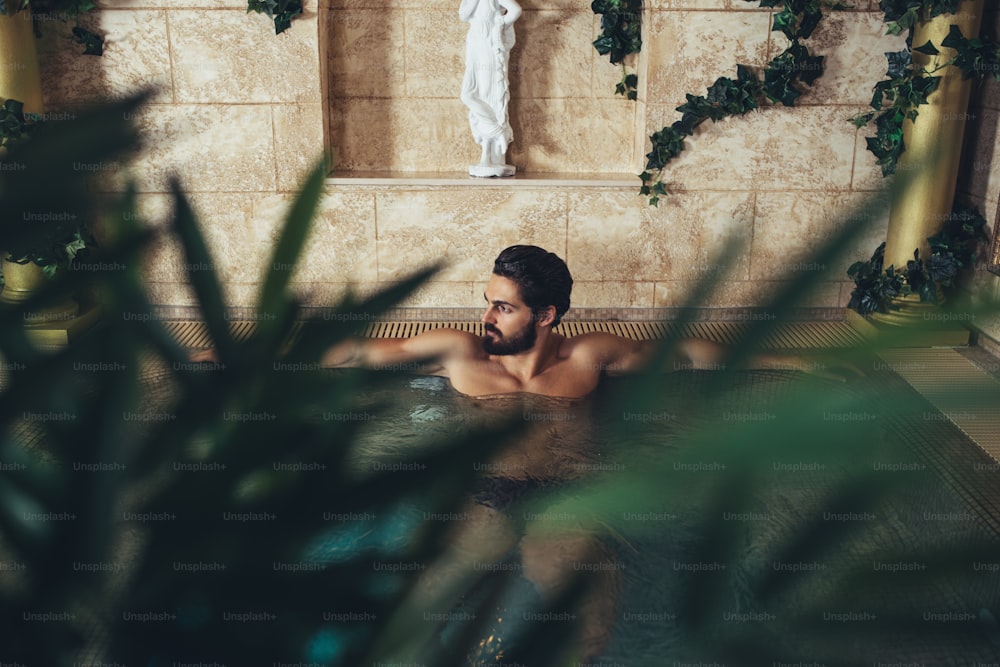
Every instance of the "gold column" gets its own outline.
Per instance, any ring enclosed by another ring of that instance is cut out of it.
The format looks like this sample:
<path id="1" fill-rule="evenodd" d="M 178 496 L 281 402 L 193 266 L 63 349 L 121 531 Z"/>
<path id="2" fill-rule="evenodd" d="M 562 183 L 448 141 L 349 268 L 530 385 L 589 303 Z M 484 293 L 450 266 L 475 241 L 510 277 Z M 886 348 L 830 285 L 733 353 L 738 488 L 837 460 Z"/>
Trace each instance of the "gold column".
<path id="1" fill-rule="evenodd" d="M 27 113 L 44 114 L 39 63 L 30 7 L 11 15 L 0 15 L 0 98 L 20 100 L 24 105 L 23 110 Z M 87 295 L 67 299 L 39 312 L 26 314 L 25 331 L 30 340 L 42 345 L 64 345 L 99 320 L 101 312 L 100 305 Z M 5 266 L 7 276 L 11 279 L 0 296 L 5 302 L 23 300 L 28 292 L 16 288 L 20 278 L 13 275 L 22 267 Z M 8 0 L 9 6 L 18 0 Z"/>
<path id="2" fill-rule="evenodd" d="M 964 80 L 959 69 L 950 65 L 935 74 L 940 77 L 937 90 L 928 97 L 928 104 L 918 107 L 919 115 L 915 122 L 908 120 L 903 123 L 905 150 L 897 165 L 885 251 L 885 264 L 903 268 L 913 257 L 914 249 L 919 248 L 921 257 L 929 258 L 929 248 L 926 239 L 939 231 L 952 212 L 972 81 Z M 918 23 L 914 28 L 912 46 L 921 46 L 929 40 L 942 52 L 936 57 L 913 51 L 912 58 L 915 65 L 933 69 L 933 61 L 945 62 L 955 55 L 955 50 L 941 47 L 941 43 L 948 34 L 952 24 L 958 25 L 967 38 L 978 38 L 982 19 L 984 0 L 966 0 L 960 4 L 957 14 L 943 15 Z"/>
<path id="3" fill-rule="evenodd" d="M 40 114 L 44 112 L 41 88 L 39 65 L 32 24 L 31 12 L 29 8 L 12 15 L 0 15 L 0 98 L 18 100 L 24 103 L 24 112 Z M 8 2 L 8 7 L 14 2 Z"/>
<path id="4" fill-rule="evenodd" d="M 928 96 L 928 103 L 919 107 L 916 121 L 904 120 L 903 131 L 905 150 L 898 163 L 892 191 L 892 201 L 886 241 L 885 264 L 901 269 L 911 260 L 915 249 L 919 249 L 921 258 L 925 260 L 931 255 L 927 238 L 941 230 L 953 210 L 972 80 L 963 80 L 962 71 L 949 65 L 935 73 L 940 78 L 935 92 Z M 960 325 L 942 318 L 936 305 L 920 302 L 919 295 L 912 293 L 892 300 L 898 308 L 886 314 L 874 313 L 870 318 L 875 327 L 907 332 L 905 338 L 898 339 L 897 345 L 920 347 L 933 346 L 963 346 L 969 343 L 969 331 Z M 940 46 L 953 24 L 958 25 L 964 36 L 971 38 L 979 37 L 984 0 L 964 0 L 955 14 L 942 15 L 914 26 L 912 45 L 918 47 L 930 41 L 940 50 L 939 56 L 929 56 L 912 50 L 913 64 L 929 69 L 952 58 L 956 51 Z"/>

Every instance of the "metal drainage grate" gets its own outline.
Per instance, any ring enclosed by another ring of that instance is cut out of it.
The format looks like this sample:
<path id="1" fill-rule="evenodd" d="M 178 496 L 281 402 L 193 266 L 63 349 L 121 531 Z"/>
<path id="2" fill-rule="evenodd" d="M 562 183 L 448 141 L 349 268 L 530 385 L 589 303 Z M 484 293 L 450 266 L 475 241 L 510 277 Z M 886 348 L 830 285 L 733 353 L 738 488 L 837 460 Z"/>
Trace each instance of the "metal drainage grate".
<path id="1" fill-rule="evenodd" d="M 563 321 L 558 328 L 559 333 L 570 337 L 590 332 L 606 332 L 637 340 L 661 339 L 673 334 L 702 338 L 728 344 L 734 344 L 751 330 L 751 323 L 702 321 L 679 324 L 674 322 L 578 321 Z M 820 322 L 793 322 L 775 326 L 763 339 L 763 346 L 780 349 L 825 349 L 857 346 L 865 343 L 864 338 L 846 322 L 824 321 Z M 446 327 L 483 335 L 482 322 L 396 322 L 371 322 L 360 334 L 372 338 L 411 337 L 432 329 Z M 164 322 L 167 329 L 180 345 L 191 348 L 210 347 L 211 341 L 205 323 L 192 321 Z M 254 322 L 242 321 L 229 324 L 236 340 L 244 340 L 251 336 L 256 327 Z"/>

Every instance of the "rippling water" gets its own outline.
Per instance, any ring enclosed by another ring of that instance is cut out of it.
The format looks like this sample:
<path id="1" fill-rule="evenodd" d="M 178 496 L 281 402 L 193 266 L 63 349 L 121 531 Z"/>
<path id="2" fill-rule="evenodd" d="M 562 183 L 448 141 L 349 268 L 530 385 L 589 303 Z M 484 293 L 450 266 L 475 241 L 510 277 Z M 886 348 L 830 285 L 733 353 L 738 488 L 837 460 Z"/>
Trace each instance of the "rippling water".
<path id="1" fill-rule="evenodd" d="M 724 655 L 729 664 L 768 664 L 839 656 L 847 663 L 987 659 L 995 653 L 989 620 L 1000 596 L 996 573 L 974 574 L 970 563 L 965 576 L 935 576 L 931 552 L 959 544 L 999 546 L 956 487 L 920 459 L 890 416 L 853 389 L 830 382 L 822 394 L 844 399 L 836 410 L 816 406 L 815 429 L 787 448 L 777 450 L 745 434 L 796 418 L 782 406 L 801 389 L 798 375 L 778 372 L 737 373 L 712 401 L 706 401 L 706 373 L 675 373 L 642 409 L 607 409 L 617 389 L 612 382 L 585 399 L 571 400 L 519 394 L 475 399 L 457 394 L 443 378 L 401 377 L 386 393 L 361 397 L 374 405 L 351 458 L 357 475 L 394 469 L 403 475 L 416 455 L 444 444 L 470 428 L 514 421 L 525 427 L 519 437 L 500 454 L 478 458 L 471 463 L 481 482 L 473 493 L 476 503 L 504 516 L 518 540 L 534 526 L 574 525 L 592 531 L 605 549 L 602 558 L 583 563 L 553 549 L 551 562 L 584 575 L 614 580 L 599 615 L 609 630 L 591 663 L 629 665 L 710 664 Z M 415 498 L 412 506 L 398 509 L 390 521 L 354 530 L 388 554 L 428 519 Z M 891 492 L 854 504 L 851 486 L 863 472 L 866 486 L 893 483 Z M 713 637 L 747 642 L 746 663 L 734 663 L 732 653 L 717 653 Z M 662 492 L 630 486 L 633 474 L 646 468 L 660 474 Z M 620 497 L 606 496 L 604 504 L 588 501 L 588 489 L 620 481 Z M 857 439 L 871 446 L 862 457 L 840 455 L 836 443 Z M 522 571 L 511 565 L 523 604 L 534 603 Z M 711 542 L 724 534 L 726 547 Z M 324 558 L 335 558 L 335 549 L 326 549 Z"/>

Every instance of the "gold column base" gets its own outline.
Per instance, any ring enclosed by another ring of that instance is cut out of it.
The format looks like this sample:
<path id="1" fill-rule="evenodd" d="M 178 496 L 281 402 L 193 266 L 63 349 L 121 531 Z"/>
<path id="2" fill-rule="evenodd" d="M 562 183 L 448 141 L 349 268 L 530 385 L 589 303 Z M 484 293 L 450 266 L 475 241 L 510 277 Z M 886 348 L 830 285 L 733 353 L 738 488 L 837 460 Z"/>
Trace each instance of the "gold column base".
<path id="1" fill-rule="evenodd" d="M 892 303 L 900 308 L 886 313 L 873 313 L 866 317 L 847 308 L 845 320 L 857 331 L 867 339 L 876 340 L 885 336 L 892 336 L 892 347 L 967 347 L 970 341 L 970 331 L 943 313 L 939 305 L 921 302 L 918 295 L 912 294 L 892 299 Z"/>
<path id="2" fill-rule="evenodd" d="M 103 310 L 101 304 L 95 300 L 82 295 L 77 295 L 75 299 L 79 304 L 78 312 L 72 316 L 59 320 L 49 319 L 35 322 L 31 321 L 31 314 L 27 314 L 25 320 L 25 332 L 29 340 L 36 345 L 43 346 L 58 347 L 67 345 L 81 334 L 96 325 L 100 320 Z"/>

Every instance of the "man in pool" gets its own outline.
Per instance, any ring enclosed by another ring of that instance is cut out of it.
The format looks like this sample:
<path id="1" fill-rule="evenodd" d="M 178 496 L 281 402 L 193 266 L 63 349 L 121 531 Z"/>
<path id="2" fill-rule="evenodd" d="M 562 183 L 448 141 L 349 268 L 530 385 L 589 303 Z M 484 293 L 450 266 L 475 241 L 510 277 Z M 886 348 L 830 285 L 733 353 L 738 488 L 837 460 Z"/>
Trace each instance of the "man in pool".
<path id="1" fill-rule="evenodd" d="M 642 369 L 654 354 L 657 342 L 633 340 L 607 333 L 595 332 L 569 337 L 552 331 L 569 308 L 573 280 L 563 259 L 537 246 L 517 245 L 504 249 L 495 260 L 492 275 L 483 293 L 487 306 L 482 318 L 485 336 L 441 327 L 409 338 L 355 339 L 331 348 L 321 360 L 326 367 L 364 366 L 389 368 L 425 360 L 424 372 L 449 378 L 453 387 L 464 395 L 481 396 L 522 392 L 577 399 L 593 391 L 603 374 L 624 374 Z M 725 346 L 702 339 L 679 340 L 666 364 L 665 370 L 722 369 L 729 352 Z M 755 355 L 746 363 L 747 368 L 817 369 L 798 356 L 773 353 Z"/>
<path id="2" fill-rule="evenodd" d="M 425 373 L 447 377 L 457 391 L 468 396 L 533 395 L 573 399 L 591 394 L 604 374 L 623 374 L 643 369 L 655 355 L 656 341 L 637 341 L 606 333 L 588 333 L 569 338 L 553 331 L 569 308 L 573 281 L 565 262 L 556 255 L 534 246 L 516 245 L 504 249 L 495 261 L 492 275 L 485 289 L 484 336 L 441 327 L 409 338 L 381 339 L 354 338 L 330 348 L 321 360 L 325 367 L 365 366 L 390 368 L 420 362 Z M 585 530 L 553 532 L 542 522 L 519 528 L 508 514 L 504 503 L 490 497 L 490 489 L 520 489 L 516 495 L 530 494 L 539 483 L 556 483 L 572 476 L 570 448 L 586 445 L 588 438 L 567 434 L 572 422 L 556 427 L 546 424 L 505 450 L 489 469 L 509 472 L 504 475 L 485 475 L 481 489 L 465 513 L 468 517 L 452 535 L 449 556 L 423 574 L 421 589 L 428 595 L 447 588 L 442 585 L 461 564 L 498 561 L 516 549 L 521 573 L 546 601 L 554 600 L 572 580 L 573 571 L 593 573 L 590 590 L 581 604 L 582 630 L 580 649 L 582 657 L 597 656 L 606 643 L 613 623 L 618 577 L 613 557 L 598 538 Z M 726 363 L 729 351 L 725 346 L 701 339 L 684 339 L 676 344 L 663 370 L 719 369 Z M 754 355 L 745 366 L 816 370 L 797 356 L 773 353 Z M 196 354 L 195 360 L 213 360 L 213 351 Z"/>
<path id="3" fill-rule="evenodd" d="M 567 338 L 553 330 L 569 308 L 573 280 L 563 259 L 536 246 L 516 245 L 504 249 L 496 259 L 485 292 L 484 337 L 448 328 L 435 329 L 407 339 L 353 339 L 329 349 L 321 363 L 328 367 L 359 366 L 390 368 L 421 361 L 425 373 L 447 377 L 456 391 L 474 397 L 520 394 L 576 399 L 592 393 L 604 374 L 623 374 L 643 369 L 656 353 L 656 341 L 637 341 L 606 333 L 588 333 Z M 620 583 L 615 559 L 601 539 L 586 530 L 553 530 L 545 522 L 531 523 L 520 531 L 507 509 L 508 489 L 517 489 L 515 496 L 531 495 L 537 485 L 555 484 L 576 476 L 567 461 L 584 449 L 588 434 L 572 433 L 572 423 L 522 434 L 521 438 L 503 451 L 489 469 L 507 471 L 504 475 L 485 475 L 473 500 L 463 514 L 469 518 L 451 535 L 452 555 L 424 574 L 422 591 L 440 590 L 449 576 L 449 563 L 495 562 L 516 548 L 521 573 L 548 603 L 557 597 L 580 571 L 589 573 L 588 590 L 579 607 L 582 627 L 578 646 L 583 660 L 599 655 L 609 639 Z M 729 352 L 728 347 L 702 339 L 684 339 L 675 344 L 664 370 L 718 369 L 725 366 Z M 744 367 L 817 370 L 798 356 L 769 352 L 752 356 Z"/>

